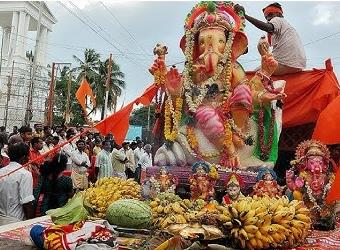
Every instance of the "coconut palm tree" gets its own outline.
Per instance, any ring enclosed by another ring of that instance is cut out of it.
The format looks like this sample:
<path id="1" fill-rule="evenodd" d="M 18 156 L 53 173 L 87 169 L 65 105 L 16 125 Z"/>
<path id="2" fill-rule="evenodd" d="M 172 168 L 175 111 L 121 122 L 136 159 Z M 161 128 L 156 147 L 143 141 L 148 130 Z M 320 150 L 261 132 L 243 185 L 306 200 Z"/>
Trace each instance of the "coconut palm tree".
<path id="1" fill-rule="evenodd" d="M 124 73 L 120 71 L 120 66 L 112 60 L 112 66 L 111 79 L 109 83 L 108 107 L 109 110 L 114 110 L 115 112 L 117 102 L 117 98 L 122 95 L 122 90 L 125 89 Z M 98 70 L 98 74 L 96 80 L 92 86 L 93 89 L 96 94 L 97 110 L 101 108 L 101 119 L 105 118 L 104 117 L 105 96 L 106 86 L 106 82 L 108 70 L 108 65 L 109 61 L 108 59 L 104 62 L 100 61 Z"/>
<path id="2" fill-rule="evenodd" d="M 87 77 L 86 78 L 90 84 L 94 82 L 98 75 L 98 71 L 100 64 L 100 54 L 93 49 L 85 49 L 84 54 L 84 59 L 81 59 L 75 55 L 73 55 L 74 60 L 79 64 L 79 66 L 72 69 L 72 71 L 78 73 L 77 82 L 80 82 L 83 77 Z"/>

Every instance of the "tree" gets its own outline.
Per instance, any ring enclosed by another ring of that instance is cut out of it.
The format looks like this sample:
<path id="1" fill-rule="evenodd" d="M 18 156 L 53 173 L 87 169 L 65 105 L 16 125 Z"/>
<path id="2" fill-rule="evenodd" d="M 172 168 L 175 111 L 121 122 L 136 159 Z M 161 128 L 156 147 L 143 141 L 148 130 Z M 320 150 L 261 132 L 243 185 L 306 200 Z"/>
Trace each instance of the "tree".
<path id="1" fill-rule="evenodd" d="M 120 71 L 120 66 L 112 60 L 112 68 L 111 79 L 109 85 L 108 106 L 109 110 L 116 110 L 117 99 L 122 93 L 122 89 L 124 89 L 126 85 L 124 80 L 124 73 Z M 105 94 L 106 90 L 106 81 L 107 77 L 109 60 L 108 59 L 104 62 L 100 61 L 99 63 L 98 74 L 95 82 L 91 85 L 96 95 L 97 110 L 101 109 L 101 119 L 104 119 Z"/>
<path id="2" fill-rule="evenodd" d="M 72 71 L 77 73 L 78 74 L 77 78 L 77 82 L 80 82 L 83 77 L 87 77 L 86 78 L 90 84 L 95 81 L 98 75 L 98 71 L 100 63 L 100 54 L 93 49 L 85 49 L 84 54 L 84 59 L 80 59 L 80 58 L 74 55 L 72 56 L 75 60 L 79 65 L 79 66 L 72 69 Z"/>
<path id="3" fill-rule="evenodd" d="M 105 62 L 100 60 L 100 54 L 93 49 L 86 49 L 84 52 L 84 58 L 83 60 L 73 54 L 73 58 L 79 63 L 79 66 L 72 69 L 72 71 L 78 73 L 77 80 L 78 84 L 84 76 L 86 77 L 96 97 L 96 107 L 90 112 L 101 110 L 101 119 L 105 118 L 104 117 L 105 96 L 106 86 L 106 82 L 108 70 L 108 58 Z M 120 71 L 119 65 L 112 61 L 112 67 L 111 80 L 109 84 L 109 88 L 108 105 L 109 110 L 116 109 L 117 98 L 122 95 L 122 89 L 125 89 L 124 73 Z"/>
<path id="4" fill-rule="evenodd" d="M 64 67 L 61 72 L 60 78 L 56 80 L 55 93 L 55 102 L 53 115 L 53 119 L 55 124 L 65 124 L 65 114 L 67 99 L 67 88 L 69 80 L 70 74 L 70 70 L 68 67 Z M 83 116 L 82 109 L 78 102 L 74 97 L 77 90 L 79 86 L 77 82 L 71 79 L 70 103 L 70 107 L 71 119 L 69 125 L 73 126 L 84 125 L 85 121 Z"/>

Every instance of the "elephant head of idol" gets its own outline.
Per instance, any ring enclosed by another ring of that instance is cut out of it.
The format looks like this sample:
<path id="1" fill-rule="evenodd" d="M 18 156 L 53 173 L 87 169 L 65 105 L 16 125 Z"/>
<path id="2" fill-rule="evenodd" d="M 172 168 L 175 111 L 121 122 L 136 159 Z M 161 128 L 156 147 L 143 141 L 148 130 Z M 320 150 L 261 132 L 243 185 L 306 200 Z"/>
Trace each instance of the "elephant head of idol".
<path id="1" fill-rule="evenodd" d="M 246 52 L 248 43 L 247 37 L 243 31 L 244 27 L 244 18 L 243 13 L 236 13 L 233 8 L 233 3 L 229 2 L 201 2 L 196 5 L 188 15 L 185 21 L 185 34 L 181 40 L 180 45 L 181 49 L 184 51 L 187 61 L 187 67 L 190 67 L 199 65 L 201 69 L 205 70 L 205 74 L 210 77 L 215 75 L 218 70 L 218 65 L 224 66 L 228 60 L 236 60 L 238 57 Z"/>

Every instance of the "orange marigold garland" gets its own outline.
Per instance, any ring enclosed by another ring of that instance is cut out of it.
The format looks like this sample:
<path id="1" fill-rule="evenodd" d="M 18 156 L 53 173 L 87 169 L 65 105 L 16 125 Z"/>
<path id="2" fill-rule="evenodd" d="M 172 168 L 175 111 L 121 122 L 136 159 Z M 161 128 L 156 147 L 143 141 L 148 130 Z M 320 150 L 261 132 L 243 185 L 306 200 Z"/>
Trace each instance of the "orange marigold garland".
<path id="1" fill-rule="evenodd" d="M 164 131 L 165 139 L 169 141 L 174 141 L 176 138 L 178 133 L 179 123 L 180 120 L 182 115 L 182 110 L 183 100 L 181 97 L 177 97 L 179 98 L 176 98 L 175 111 L 174 109 L 171 98 L 167 99 L 165 103 L 165 120 Z"/>

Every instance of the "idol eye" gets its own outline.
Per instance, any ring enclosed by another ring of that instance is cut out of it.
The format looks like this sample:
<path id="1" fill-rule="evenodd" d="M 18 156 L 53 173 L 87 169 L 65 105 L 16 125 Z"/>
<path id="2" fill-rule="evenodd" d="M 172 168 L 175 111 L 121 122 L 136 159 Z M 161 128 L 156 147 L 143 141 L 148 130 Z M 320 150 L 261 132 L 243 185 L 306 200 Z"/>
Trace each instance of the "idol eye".
<path id="1" fill-rule="evenodd" d="M 220 38 L 219 43 L 225 43 L 225 42 L 222 38 L 221 40 Z"/>

